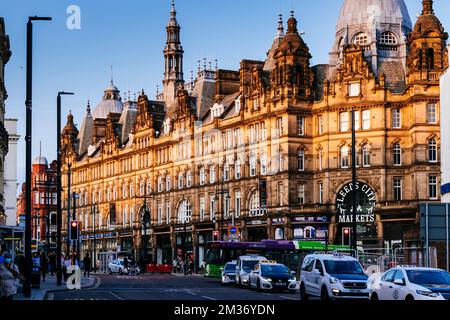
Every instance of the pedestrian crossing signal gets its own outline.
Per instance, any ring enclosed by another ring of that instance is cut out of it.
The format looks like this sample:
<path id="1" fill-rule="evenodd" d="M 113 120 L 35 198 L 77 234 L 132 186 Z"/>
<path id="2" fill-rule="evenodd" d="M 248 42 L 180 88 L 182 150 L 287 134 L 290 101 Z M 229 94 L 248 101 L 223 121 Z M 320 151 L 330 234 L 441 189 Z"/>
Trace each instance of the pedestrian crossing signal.
<path id="1" fill-rule="evenodd" d="M 216 241 L 218 240 L 219 232 L 217 231 L 213 231 L 213 240 Z"/>

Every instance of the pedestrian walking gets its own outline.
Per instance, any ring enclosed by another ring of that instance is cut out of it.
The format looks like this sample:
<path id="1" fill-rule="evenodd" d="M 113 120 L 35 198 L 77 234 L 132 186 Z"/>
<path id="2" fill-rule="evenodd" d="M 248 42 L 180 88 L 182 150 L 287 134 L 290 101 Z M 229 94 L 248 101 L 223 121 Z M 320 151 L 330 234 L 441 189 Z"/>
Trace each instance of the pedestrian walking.
<path id="1" fill-rule="evenodd" d="M 180 274 L 185 274 L 185 261 L 182 259 L 180 262 Z"/>
<path id="2" fill-rule="evenodd" d="M 40 265 L 41 269 L 42 281 L 45 282 L 47 272 L 48 268 L 48 261 L 46 256 L 44 252 L 42 252 L 40 256 Z"/>
<path id="3" fill-rule="evenodd" d="M 48 258 L 49 262 L 49 271 L 52 277 L 54 275 L 56 268 L 56 256 L 55 252 L 51 251 Z"/>
<path id="4" fill-rule="evenodd" d="M 84 277 L 86 277 L 86 273 L 88 278 L 89 278 L 91 269 L 91 259 L 89 253 L 86 253 L 86 254 L 83 260 L 84 270 Z"/>
<path id="5" fill-rule="evenodd" d="M 20 280 L 24 281 L 25 277 L 20 273 L 18 267 L 13 262 L 11 253 L 5 253 L 2 260 L 4 262 L 0 264 L 0 300 L 13 300 L 14 296 L 17 292 L 17 281 Z"/>
<path id="6" fill-rule="evenodd" d="M 71 259 L 72 258 L 70 255 L 69 257 L 65 257 L 63 263 L 63 267 L 64 281 L 67 281 L 68 277 L 68 269 L 71 265 L 72 264 Z"/>
<path id="7" fill-rule="evenodd" d="M 176 258 L 175 257 L 172 263 L 173 270 L 172 268 L 172 270 L 174 274 L 177 273 L 177 266 L 178 262 Z"/>

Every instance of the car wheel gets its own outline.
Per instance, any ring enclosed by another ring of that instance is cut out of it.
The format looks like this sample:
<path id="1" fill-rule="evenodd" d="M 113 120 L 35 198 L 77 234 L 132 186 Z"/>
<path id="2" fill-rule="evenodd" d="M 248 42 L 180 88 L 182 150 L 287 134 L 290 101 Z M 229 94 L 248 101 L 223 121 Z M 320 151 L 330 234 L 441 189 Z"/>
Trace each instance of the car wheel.
<path id="1" fill-rule="evenodd" d="M 257 281 L 257 285 L 256 286 L 257 290 L 261 290 L 260 291 L 262 290 L 261 284 L 259 278 Z"/>
<path id="2" fill-rule="evenodd" d="M 122 275 L 123 275 L 123 272 L 121 268 L 119 270 L 119 274 Z"/>
<path id="3" fill-rule="evenodd" d="M 111 268 L 108 268 L 108 273 L 111 274 L 112 274 L 112 272 Z"/>
<path id="4" fill-rule="evenodd" d="M 414 297 L 410 295 L 408 295 L 405 300 L 408 301 L 414 301 Z"/>
<path id="5" fill-rule="evenodd" d="M 374 301 L 378 301 L 379 299 L 377 294 L 375 293 L 374 292 L 371 296 L 371 300 Z"/>
<path id="6" fill-rule="evenodd" d="M 321 299 L 322 301 L 326 301 L 330 299 L 329 294 L 328 296 L 328 292 L 325 286 L 323 286 L 321 290 Z"/>
<path id="7" fill-rule="evenodd" d="M 306 301 L 309 299 L 309 295 L 306 292 L 304 284 L 302 283 L 300 287 L 300 297 L 302 301 Z"/>

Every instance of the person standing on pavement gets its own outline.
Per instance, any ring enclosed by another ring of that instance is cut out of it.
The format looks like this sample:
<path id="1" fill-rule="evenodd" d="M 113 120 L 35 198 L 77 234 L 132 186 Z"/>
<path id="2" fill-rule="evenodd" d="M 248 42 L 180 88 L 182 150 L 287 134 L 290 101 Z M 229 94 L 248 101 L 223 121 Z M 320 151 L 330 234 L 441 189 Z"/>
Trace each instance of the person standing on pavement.
<path id="1" fill-rule="evenodd" d="M 65 257 L 63 267 L 64 277 L 64 281 L 67 281 L 68 277 L 68 268 L 71 266 L 72 262 L 71 263 L 72 258 L 70 255 L 69 257 Z"/>
<path id="2" fill-rule="evenodd" d="M 177 267 L 178 261 L 175 257 L 172 263 L 173 270 L 172 270 L 174 274 L 177 272 Z"/>
<path id="3" fill-rule="evenodd" d="M 40 257 L 40 261 L 41 273 L 43 282 L 45 282 L 48 266 L 48 261 L 46 256 L 44 252 L 42 252 Z"/>
<path id="4" fill-rule="evenodd" d="M 0 300 L 13 300 L 14 296 L 17 292 L 17 280 L 25 280 L 24 276 L 20 273 L 18 268 L 13 262 L 12 257 L 10 253 L 5 253 L 3 257 L 3 262 L 0 266 Z"/>
<path id="5" fill-rule="evenodd" d="M 52 251 L 49 255 L 48 259 L 49 261 L 49 269 L 51 276 L 53 276 L 56 269 L 56 256 L 54 252 Z"/>
<path id="6" fill-rule="evenodd" d="M 127 257 L 125 255 L 124 260 L 124 269 L 128 269 L 129 265 L 129 262 Z"/>
<path id="7" fill-rule="evenodd" d="M 88 278 L 89 278 L 91 269 L 91 259 L 88 252 L 86 254 L 83 260 L 84 270 L 84 277 L 86 277 L 86 273 Z"/>

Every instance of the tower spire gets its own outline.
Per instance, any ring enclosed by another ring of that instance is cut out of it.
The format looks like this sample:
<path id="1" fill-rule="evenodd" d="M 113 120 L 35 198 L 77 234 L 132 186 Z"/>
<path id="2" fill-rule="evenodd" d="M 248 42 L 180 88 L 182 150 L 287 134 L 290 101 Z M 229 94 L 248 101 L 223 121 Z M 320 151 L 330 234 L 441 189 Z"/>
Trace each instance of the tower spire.
<path id="1" fill-rule="evenodd" d="M 433 0 L 423 0 L 422 3 L 423 8 L 422 12 L 423 16 L 425 14 L 434 14 L 433 5 Z"/>
<path id="2" fill-rule="evenodd" d="M 90 104 L 90 100 L 88 100 L 87 103 L 87 114 L 90 114 L 91 112 Z"/>
<path id="3" fill-rule="evenodd" d="M 180 35 L 180 30 L 181 28 L 177 20 L 174 0 L 172 0 L 169 21 L 166 27 L 167 37 L 166 45 L 164 51 L 165 65 L 165 69 L 163 85 L 163 99 L 168 105 L 176 98 L 176 91 L 180 84 L 184 84 L 183 75 L 183 54 L 184 52 L 181 44 Z"/>
<path id="4" fill-rule="evenodd" d="M 278 26 L 277 31 L 277 37 L 283 37 L 284 35 L 284 30 L 283 23 L 282 14 L 279 14 Z"/>
<path id="5" fill-rule="evenodd" d="M 111 63 L 110 68 L 110 79 L 111 77 L 110 82 L 112 86 L 113 84 L 113 66 Z"/>

